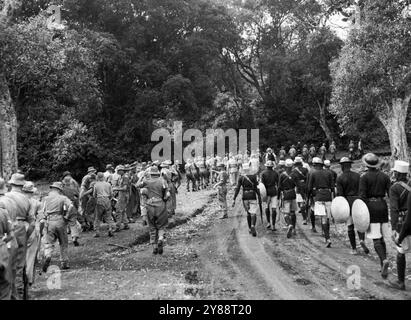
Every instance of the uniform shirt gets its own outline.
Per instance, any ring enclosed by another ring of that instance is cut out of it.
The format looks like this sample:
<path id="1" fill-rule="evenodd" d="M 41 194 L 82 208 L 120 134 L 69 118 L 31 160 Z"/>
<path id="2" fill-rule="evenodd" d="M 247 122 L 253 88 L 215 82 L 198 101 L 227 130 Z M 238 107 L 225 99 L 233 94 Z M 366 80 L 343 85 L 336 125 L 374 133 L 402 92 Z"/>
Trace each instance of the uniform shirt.
<path id="1" fill-rule="evenodd" d="M 111 172 L 107 171 L 105 172 L 104 173 L 104 179 L 107 183 L 108 182 L 111 180 L 111 176 L 113 175 Z"/>
<path id="2" fill-rule="evenodd" d="M 276 162 L 276 158 L 275 154 L 271 153 L 267 153 L 265 159 L 266 163 L 267 161 L 271 161 Z"/>
<path id="3" fill-rule="evenodd" d="M 317 201 L 327 202 L 332 200 L 330 193 L 334 188 L 334 184 L 333 179 L 331 172 L 325 170 L 321 168 L 322 169 L 316 169 L 310 173 L 308 180 L 308 194 L 312 195 L 315 194 L 314 200 Z M 328 189 L 330 192 L 325 191 L 319 189 Z"/>
<path id="4" fill-rule="evenodd" d="M 330 153 L 334 153 L 336 150 L 336 146 L 332 144 L 329 148 Z"/>
<path id="5" fill-rule="evenodd" d="M 50 214 L 57 213 L 63 215 L 63 209 L 65 205 L 67 212 L 70 211 L 70 207 L 72 206 L 72 202 L 69 198 L 54 191 L 50 191 L 50 193 L 43 200 L 44 215 L 46 216 Z"/>
<path id="6" fill-rule="evenodd" d="M 277 188 L 279 181 L 279 176 L 277 172 L 272 169 L 267 168 L 262 172 L 261 177 L 261 181 L 264 185 L 266 189 L 267 193 L 267 196 L 271 196 L 272 197 L 277 195 Z"/>
<path id="7" fill-rule="evenodd" d="M 349 170 L 344 172 L 338 177 L 336 182 L 337 192 L 337 196 L 348 197 L 355 197 L 359 195 L 360 174 L 357 173 L 353 171 Z"/>
<path id="8" fill-rule="evenodd" d="M 88 190 L 90 186 L 91 181 L 90 179 L 90 175 L 87 175 L 83 177 L 81 184 L 81 189 L 84 190 Z"/>
<path id="9" fill-rule="evenodd" d="M 244 200 L 256 200 L 257 196 L 258 188 L 257 189 L 258 184 L 256 175 L 244 175 L 246 176 L 241 176 L 238 180 L 235 192 L 234 199 L 235 200 L 242 186 L 243 189 L 243 193 L 242 198 Z"/>
<path id="10" fill-rule="evenodd" d="M 334 186 L 335 187 L 336 182 L 338 174 L 333 170 L 328 168 L 324 170 L 331 172 L 330 173 L 332 174 Z"/>
<path id="11" fill-rule="evenodd" d="M 292 190 L 296 188 L 297 186 L 296 182 L 293 178 L 291 174 L 290 172 L 290 175 L 287 171 L 283 171 L 285 172 L 282 172 L 279 178 L 279 184 L 278 188 L 279 192 L 283 191 Z"/>
<path id="12" fill-rule="evenodd" d="M 326 148 L 325 146 L 321 146 L 320 149 L 321 154 L 325 154 L 327 149 Z"/>
<path id="13" fill-rule="evenodd" d="M 107 182 L 105 181 L 98 181 L 94 184 L 93 197 L 96 198 L 107 198 L 111 199 L 113 196 L 112 186 Z"/>
<path id="14" fill-rule="evenodd" d="M 302 150 L 302 154 L 303 156 L 307 156 L 309 153 L 309 152 L 308 148 L 303 148 Z"/>
<path id="15" fill-rule="evenodd" d="M 361 176 L 360 181 L 360 197 L 364 199 L 375 198 L 383 198 L 389 193 L 390 185 L 390 180 L 388 176 L 384 173 L 378 170 L 369 170 Z"/>
<path id="16" fill-rule="evenodd" d="M 390 202 L 390 208 L 391 222 L 392 230 L 397 230 L 398 219 L 400 214 L 398 213 L 407 211 L 408 207 L 408 190 L 402 186 L 398 181 L 391 186 L 389 194 Z M 410 180 L 407 185 L 410 186 L 411 182 Z M 404 181 L 406 184 L 408 183 Z"/>
<path id="17" fill-rule="evenodd" d="M 7 212 L 3 205 L 1 208 L 0 206 L 0 242 L 2 237 L 7 234 L 7 235 L 10 234 L 12 229 L 11 222 L 9 219 Z"/>
<path id="18" fill-rule="evenodd" d="M 306 192 L 307 185 L 308 171 L 306 168 L 298 166 L 293 169 L 291 173 L 291 177 L 293 178 L 296 183 L 297 187 L 297 192 L 301 194 L 305 194 Z"/>
<path id="19" fill-rule="evenodd" d="M 150 177 L 150 179 L 146 179 L 140 182 L 137 186 L 139 188 L 144 188 L 148 191 L 146 193 L 149 199 L 154 197 L 156 198 L 160 198 L 162 199 L 164 194 L 168 188 L 166 184 L 164 182 L 163 178 L 159 177 Z"/>
<path id="20" fill-rule="evenodd" d="M 16 218 L 24 219 L 29 223 L 35 222 L 34 221 L 34 220 L 30 215 L 30 207 L 31 205 L 28 197 L 23 193 L 17 190 L 12 190 L 12 191 L 5 194 L 6 197 L 12 199 L 16 204 L 17 205 Z"/>

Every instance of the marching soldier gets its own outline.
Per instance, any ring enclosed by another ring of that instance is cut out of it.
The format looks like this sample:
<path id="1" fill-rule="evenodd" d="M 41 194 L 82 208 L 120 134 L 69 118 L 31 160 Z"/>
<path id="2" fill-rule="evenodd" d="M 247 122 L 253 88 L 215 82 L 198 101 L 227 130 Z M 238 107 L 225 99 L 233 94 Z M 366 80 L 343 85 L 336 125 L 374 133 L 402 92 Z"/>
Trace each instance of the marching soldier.
<path id="1" fill-rule="evenodd" d="M 71 173 L 67 171 L 68 172 L 64 172 L 62 181 L 63 187 L 63 194 L 71 200 L 73 205 L 72 208 L 72 212 L 69 213 L 69 224 L 70 232 L 74 246 L 78 246 L 80 245 L 78 241 L 80 233 L 77 218 L 78 218 L 79 200 L 79 196 L 80 192 L 79 187 L 76 181 L 72 178 Z"/>
<path id="2" fill-rule="evenodd" d="M 331 173 L 323 169 L 323 161 L 317 157 L 313 159 L 313 164 L 315 169 L 310 175 L 308 181 L 308 197 L 313 196 L 314 200 L 314 216 L 321 216 L 321 222 L 327 249 L 331 247 L 330 232 L 331 204 L 333 196 L 334 188 L 334 183 L 333 178 Z"/>
<path id="3" fill-rule="evenodd" d="M 289 150 L 289 154 L 290 158 L 294 161 L 295 158 L 297 154 L 297 149 L 296 151 L 295 145 L 294 146 L 293 144 Z"/>
<path id="4" fill-rule="evenodd" d="M 267 228 L 271 228 L 272 231 L 275 231 L 275 225 L 277 214 L 278 200 L 277 191 L 279 180 L 279 176 L 277 172 L 273 170 L 274 164 L 273 160 L 268 160 L 265 164 L 266 169 L 262 172 L 261 177 L 261 181 L 264 185 L 266 189 L 267 194 L 266 207 L 265 211 L 268 224 L 267 223 Z"/>
<path id="5" fill-rule="evenodd" d="M 16 205 L 16 225 L 14 228 L 14 234 L 16 238 L 18 246 L 15 259 L 16 263 L 16 268 L 13 272 L 12 293 L 12 299 L 18 299 L 16 300 L 24 299 L 24 297 L 27 293 L 25 284 L 26 280 L 25 269 L 27 249 L 28 234 L 31 234 L 35 226 L 35 222 L 33 217 L 30 214 L 31 205 L 29 200 L 22 190 L 25 183 L 24 176 L 25 175 L 18 173 L 12 175 L 11 179 L 9 183 L 12 187 L 10 192 L 6 193 L 6 197 L 14 201 Z"/>
<path id="6" fill-rule="evenodd" d="M 360 177 L 360 197 L 366 202 L 370 216 L 370 227 L 367 233 L 367 237 L 373 240 L 375 250 L 380 258 L 381 270 L 381 274 L 382 278 L 386 279 L 388 275 L 389 262 L 387 258 L 386 244 L 384 238 L 388 236 L 389 229 L 388 224 L 388 207 L 384 197 L 389 195 L 390 185 L 390 178 L 378 169 L 381 163 L 380 159 L 375 154 L 369 153 L 363 157 L 363 163 L 369 169 Z"/>
<path id="7" fill-rule="evenodd" d="M 95 233 L 94 237 L 100 237 L 100 225 L 103 220 L 109 225 L 108 237 L 113 237 L 113 232 L 115 228 L 115 224 L 112 218 L 112 209 L 111 200 L 113 197 L 113 193 L 111 184 L 105 181 L 104 173 L 99 172 L 97 175 L 97 180 L 94 185 L 93 192 L 93 196 L 96 200 L 96 208 L 94 224 L 95 229 Z"/>
<path id="8" fill-rule="evenodd" d="M 95 173 L 98 171 L 93 167 L 89 167 L 86 175 L 83 177 L 80 188 L 80 196 L 81 210 L 85 221 L 83 225 L 83 231 L 89 230 L 93 230 L 93 220 L 90 216 L 93 214 L 89 211 L 94 211 L 93 201 L 91 198 L 91 183 L 96 179 Z"/>
<path id="9" fill-rule="evenodd" d="M 333 140 L 329 148 L 329 151 L 331 155 L 331 161 L 334 162 L 336 161 L 336 152 L 337 150 L 336 145 L 334 141 Z"/>
<path id="10" fill-rule="evenodd" d="M 111 164 L 107 164 L 109 165 L 106 165 L 106 171 L 104 173 L 104 177 L 105 181 L 109 182 L 110 181 L 112 176 L 114 173 L 114 169 L 112 165 Z"/>
<path id="11" fill-rule="evenodd" d="M 68 213 L 71 212 L 73 205 L 69 198 L 63 195 L 63 184 L 60 182 L 54 182 L 50 187 L 50 192 L 43 200 L 43 214 L 47 222 L 47 229 L 45 237 L 45 261 L 43 265 L 43 272 L 47 272 L 49 266 L 51 261 L 54 245 L 58 240 L 60 249 L 61 269 L 69 269 L 68 260 L 68 247 L 67 224 Z"/>
<path id="12" fill-rule="evenodd" d="M 287 158 L 286 163 L 286 167 L 285 171 L 281 174 L 279 178 L 278 195 L 279 200 L 282 196 L 283 202 L 283 206 L 284 218 L 288 229 L 287 234 L 287 238 L 291 237 L 293 233 L 296 234 L 296 212 L 298 208 L 296 197 L 296 190 L 297 186 L 296 182 L 292 176 L 293 160 Z"/>
<path id="13" fill-rule="evenodd" d="M 227 189 L 228 175 L 225 169 L 224 163 L 220 163 L 217 165 L 220 171 L 218 174 L 218 179 L 217 183 L 212 187 L 215 188 L 213 189 L 218 188 L 218 198 L 220 209 L 223 213 L 223 214 L 220 218 L 220 219 L 224 219 L 228 218 L 227 197 Z"/>
<path id="14" fill-rule="evenodd" d="M 27 250 L 26 257 L 26 265 L 25 270 L 29 287 L 34 283 L 35 266 L 37 259 L 37 255 L 40 248 L 41 242 L 41 236 L 42 228 L 44 225 L 39 222 L 44 218 L 42 211 L 41 213 L 42 206 L 41 202 L 33 197 L 37 190 L 32 182 L 27 181 L 21 190 L 28 196 L 31 205 L 30 208 L 30 216 L 34 219 L 35 223 L 35 228 L 28 236 Z M 28 294 L 27 289 L 24 293 Z M 28 296 L 25 297 L 28 299 Z"/>
<path id="15" fill-rule="evenodd" d="M 12 269 L 11 258 L 12 250 L 7 247 L 12 245 L 12 241 L 16 246 L 16 241 L 14 236 L 12 232 L 13 230 L 11 215 L 8 214 L 6 207 L 4 203 L 0 203 L 0 300 L 11 300 L 12 278 Z M 0 178 L 0 198 L 3 198 L 7 191 L 6 184 L 4 179 Z"/>
<path id="16" fill-rule="evenodd" d="M 171 161 L 167 160 L 162 163 L 161 167 L 162 169 L 160 173 L 163 178 L 166 182 L 170 193 L 170 196 L 167 201 L 166 205 L 169 216 L 171 216 L 175 214 L 176 206 L 177 202 L 176 201 L 176 189 L 172 179 L 173 178 L 173 174 L 171 170 L 170 169 Z"/>
<path id="17" fill-rule="evenodd" d="M 406 263 L 405 254 L 411 251 L 411 243 L 409 235 L 411 234 L 407 227 L 404 228 L 405 223 L 408 214 L 409 200 L 411 192 L 411 182 L 408 181 L 409 163 L 402 161 L 395 161 L 394 167 L 393 169 L 396 181 L 390 189 L 390 206 L 391 224 L 394 242 L 396 243 L 397 255 L 396 260 L 398 277 L 397 281 L 390 281 L 390 284 L 395 288 L 401 290 L 405 290 L 405 277 Z M 399 236 L 403 229 L 406 234 L 406 241 L 403 241 L 405 237 L 404 237 L 399 241 Z"/>
<path id="18" fill-rule="evenodd" d="M 248 164 L 243 164 L 243 170 L 244 174 L 239 178 L 235 191 L 233 202 L 232 206 L 235 207 L 235 202 L 241 188 L 243 189 L 242 198 L 244 208 L 247 213 L 247 221 L 249 229 L 249 233 L 256 238 L 257 234 L 255 229 L 257 218 L 257 213 L 260 203 L 260 211 L 261 209 L 261 198 L 260 193 L 258 188 L 258 184 L 256 175 L 250 173 L 250 168 Z"/>
<path id="19" fill-rule="evenodd" d="M 169 196 L 168 188 L 157 167 L 152 167 L 149 171 L 150 178 L 148 179 L 144 176 L 140 178 L 137 184 L 137 187 L 146 189 L 147 200 L 145 202 L 145 209 L 147 213 L 146 219 L 149 227 L 150 237 L 150 242 L 153 247 L 153 254 L 162 254 L 163 252 L 165 229 L 168 223 L 168 217 L 166 203 Z"/>
<path id="20" fill-rule="evenodd" d="M 359 199 L 359 192 L 360 174 L 357 173 L 351 170 L 352 165 L 352 161 L 347 157 L 343 157 L 340 161 L 342 172 L 342 174 L 336 179 L 337 195 L 345 198 L 349 204 L 350 208 L 350 216 L 348 220 L 347 219 L 348 236 L 352 249 L 352 254 L 357 254 L 357 249 L 356 240 L 354 226 L 351 209 L 353 204 L 355 200 Z M 365 233 L 357 232 L 358 236 L 360 240 L 360 244 L 363 249 L 365 254 L 369 254 L 369 250 L 365 244 Z"/>
<path id="21" fill-rule="evenodd" d="M 123 226 L 124 231 L 129 229 L 128 220 L 126 211 L 129 199 L 130 193 L 130 186 L 129 177 L 126 173 L 126 169 L 124 165 L 120 165 L 117 170 L 120 177 L 118 181 L 118 185 L 112 189 L 114 192 L 118 192 L 118 196 L 116 206 L 116 215 L 115 217 L 117 226 L 115 232 L 119 232 L 121 228 L 121 224 L 123 223 L 124 227 Z"/>
<path id="22" fill-rule="evenodd" d="M 319 150 L 321 157 L 321 158 L 324 162 L 326 159 L 326 154 L 327 150 L 326 145 L 327 144 L 323 143 Z"/>
<path id="23" fill-rule="evenodd" d="M 230 182 L 231 186 L 235 186 L 237 184 L 238 176 L 238 169 L 237 160 L 233 157 L 235 156 L 231 156 L 228 162 L 228 173 L 229 171 Z"/>
<path id="24" fill-rule="evenodd" d="M 307 145 L 304 145 L 302 149 L 302 155 L 304 162 L 307 162 L 308 164 L 309 158 L 309 150 Z"/>
<path id="25" fill-rule="evenodd" d="M 331 164 L 330 160 L 325 160 L 324 163 L 324 168 L 325 170 L 330 172 L 333 178 L 334 186 L 335 189 L 335 186 L 338 174 L 333 170 L 331 168 Z"/>
<path id="26" fill-rule="evenodd" d="M 311 164 L 313 160 L 316 155 L 316 149 L 314 145 L 315 144 L 311 144 L 309 151 L 309 158 L 308 162 Z"/>
<path id="27" fill-rule="evenodd" d="M 353 140 L 350 140 L 349 147 L 348 145 L 349 153 L 349 158 L 350 160 L 354 160 L 355 157 L 354 152 L 355 146 Z"/>
<path id="28" fill-rule="evenodd" d="M 307 183 L 308 171 L 303 165 L 303 159 L 300 157 L 296 157 L 294 164 L 295 166 L 291 173 L 291 175 L 296 182 L 297 186 L 297 203 L 303 218 L 303 225 L 307 225 L 307 215 L 308 217 L 307 208 Z"/>
<path id="29" fill-rule="evenodd" d="M 280 162 L 281 160 L 285 160 L 286 158 L 287 153 L 284 146 L 281 146 L 281 148 L 279 152 L 279 158 Z"/>
<path id="30" fill-rule="evenodd" d="M 267 161 L 271 161 L 275 164 L 277 163 L 277 159 L 275 154 L 271 148 L 268 148 L 267 151 L 265 158 L 265 163 L 269 162 Z"/>

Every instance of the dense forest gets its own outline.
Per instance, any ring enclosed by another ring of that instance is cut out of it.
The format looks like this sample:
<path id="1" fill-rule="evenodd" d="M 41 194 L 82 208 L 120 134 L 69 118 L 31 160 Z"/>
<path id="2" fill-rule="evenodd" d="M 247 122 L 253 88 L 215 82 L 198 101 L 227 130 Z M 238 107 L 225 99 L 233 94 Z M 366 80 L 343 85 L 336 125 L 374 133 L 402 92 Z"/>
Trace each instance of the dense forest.
<path id="1" fill-rule="evenodd" d="M 183 121 L 184 128 L 260 129 L 261 148 L 287 146 L 298 141 L 317 144 L 334 140 L 340 148 L 346 149 L 350 139 L 362 139 L 367 149 L 388 147 L 401 158 L 407 158 L 408 106 L 411 95 L 411 21 L 405 13 L 407 1 L 381 0 L 152 0 L 0 0 L 0 128 L 3 176 L 17 167 L 16 152 L 19 166 L 33 179 L 47 177 L 69 168 L 74 172 L 81 172 L 87 166 L 147 159 L 154 144 L 150 140 L 152 131 L 162 127 L 171 129 L 175 120 Z M 346 38 L 340 38 L 329 22 L 333 17 L 347 22 L 350 29 Z"/>

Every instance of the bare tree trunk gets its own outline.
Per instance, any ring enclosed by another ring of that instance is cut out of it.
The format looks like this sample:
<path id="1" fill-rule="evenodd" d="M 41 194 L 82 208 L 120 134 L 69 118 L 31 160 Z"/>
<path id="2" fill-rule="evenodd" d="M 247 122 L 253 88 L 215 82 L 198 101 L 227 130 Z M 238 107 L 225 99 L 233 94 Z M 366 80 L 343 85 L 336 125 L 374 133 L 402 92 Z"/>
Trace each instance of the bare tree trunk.
<path id="1" fill-rule="evenodd" d="M 4 74 L 0 74 L 0 172 L 1 176 L 7 179 L 17 170 L 17 120 L 15 110 L 12 101 L 7 83 Z"/>
<path id="2" fill-rule="evenodd" d="M 391 153 L 393 160 L 398 160 L 409 161 L 408 146 L 405 128 L 405 125 L 408 107 L 411 98 L 411 94 L 404 99 L 393 99 L 391 105 L 387 104 L 385 110 L 382 112 L 378 112 L 377 115 L 379 119 L 382 123 L 387 131 L 390 143 Z"/>
<path id="3" fill-rule="evenodd" d="M 315 117 L 315 118 L 319 123 L 320 126 L 324 132 L 329 143 L 330 144 L 332 143 L 333 139 L 332 133 L 331 132 L 326 121 L 326 116 L 325 111 L 326 113 L 325 101 L 323 104 L 318 101 L 317 99 L 317 104 L 319 108 L 319 117 Z"/>

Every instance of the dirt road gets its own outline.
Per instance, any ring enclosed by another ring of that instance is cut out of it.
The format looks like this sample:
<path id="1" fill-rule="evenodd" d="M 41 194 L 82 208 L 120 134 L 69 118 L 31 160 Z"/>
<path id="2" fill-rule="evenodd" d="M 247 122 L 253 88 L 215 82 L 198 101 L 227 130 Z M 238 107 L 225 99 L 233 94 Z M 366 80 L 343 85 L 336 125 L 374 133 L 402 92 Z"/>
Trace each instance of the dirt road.
<path id="1" fill-rule="evenodd" d="M 61 288 L 49 290 L 47 280 L 50 274 L 40 276 L 32 291 L 34 299 L 299 299 L 411 299 L 411 291 L 399 292 L 389 288 L 379 275 L 379 264 L 373 250 L 371 241 L 366 241 L 372 253 L 368 256 L 362 254 L 351 256 L 344 226 L 332 227 L 332 248 L 326 249 L 321 233 L 312 234 L 309 227 L 301 224 L 301 216 L 298 216 L 297 236 L 287 240 L 281 222 L 277 227 L 278 231 L 274 232 L 267 230 L 258 222 L 258 237 L 254 238 L 249 234 L 244 212 L 239 201 L 234 209 L 230 209 L 229 218 L 224 220 L 218 220 L 217 204 L 214 198 L 207 203 L 204 198 L 212 196 L 213 192 L 203 190 L 195 196 L 201 195 L 205 205 L 201 213 L 187 223 L 171 229 L 167 237 L 167 243 L 164 256 L 153 256 L 149 244 L 136 245 L 131 249 L 116 248 L 109 250 L 104 245 L 94 246 L 91 253 L 87 244 L 75 254 L 75 263 L 72 270 L 61 273 Z M 360 271 L 360 289 L 350 290 L 346 280 L 351 276 L 346 271 L 350 267 Z M 391 260 L 396 256 L 392 246 L 388 248 Z M 187 200 L 192 195 L 180 194 L 181 199 Z M 229 204 L 231 204 L 232 191 L 229 195 Z M 94 243 L 102 239 L 89 239 Z M 391 279 L 396 270 L 392 270 L 390 275 Z M 407 275 L 411 274 L 408 268 Z"/>

